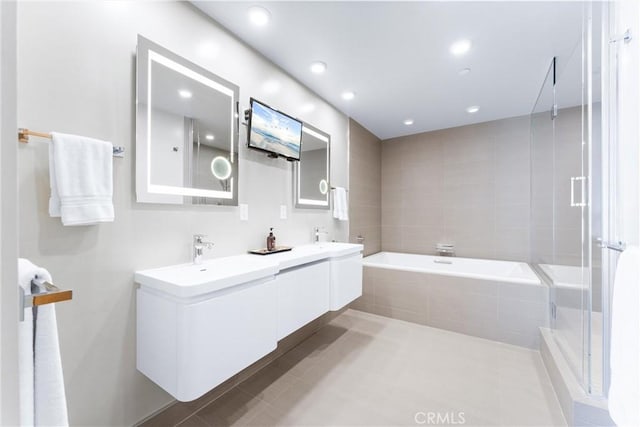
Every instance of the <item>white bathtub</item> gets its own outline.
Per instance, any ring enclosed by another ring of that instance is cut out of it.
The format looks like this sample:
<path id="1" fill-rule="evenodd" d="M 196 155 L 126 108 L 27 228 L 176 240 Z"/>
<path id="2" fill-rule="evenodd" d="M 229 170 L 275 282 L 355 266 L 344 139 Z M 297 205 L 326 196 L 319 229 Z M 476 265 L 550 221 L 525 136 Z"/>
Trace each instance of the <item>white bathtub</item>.
<path id="1" fill-rule="evenodd" d="M 535 285 L 541 285 L 541 281 L 526 263 L 453 257 L 440 257 L 425 255 L 383 252 L 363 258 L 363 266 L 435 274 L 484 280 L 488 280 Z"/>
<path id="2" fill-rule="evenodd" d="M 488 339 L 531 348 L 539 348 L 539 327 L 549 327 L 549 289 L 526 263 L 397 253 L 382 252 L 364 258 L 363 295 L 352 304 L 352 308 L 376 314 Z"/>
<path id="3" fill-rule="evenodd" d="M 562 288 L 579 289 L 585 289 L 587 286 L 583 282 L 583 275 L 589 271 L 577 266 L 564 265 L 544 264 L 539 264 L 540 267 L 551 280 L 554 286 Z"/>

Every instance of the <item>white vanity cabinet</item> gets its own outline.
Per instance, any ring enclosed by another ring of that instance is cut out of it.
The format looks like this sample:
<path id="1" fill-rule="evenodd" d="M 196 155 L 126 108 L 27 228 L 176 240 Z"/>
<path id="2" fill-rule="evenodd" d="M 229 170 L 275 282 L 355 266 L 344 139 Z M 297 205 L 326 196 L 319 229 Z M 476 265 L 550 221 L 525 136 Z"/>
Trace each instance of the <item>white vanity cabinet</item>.
<path id="1" fill-rule="evenodd" d="M 277 345 L 276 328 L 276 295 L 275 280 L 268 279 L 241 285 L 193 300 L 172 299 L 154 291 L 142 288 L 137 290 L 137 368 L 179 401 L 189 401 L 194 400 L 275 349 Z"/>
<path id="2" fill-rule="evenodd" d="M 276 277 L 277 299 L 277 334 L 279 340 L 300 328 L 313 320 L 329 311 L 330 299 L 330 261 L 321 261 L 312 264 L 308 264 L 282 271 Z"/>
<path id="3" fill-rule="evenodd" d="M 336 311 L 342 308 L 362 295 L 363 277 L 362 253 L 358 253 L 341 256 L 331 259 L 330 300 L 330 311 Z"/>
<path id="4" fill-rule="evenodd" d="M 137 369 L 179 401 L 191 401 L 201 396 L 277 348 L 278 341 L 329 311 L 341 308 L 362 294 L 362 245 L 339 243 L 324 243 L 320 245 L 304 245 L 287 252 L 261 257 L 253 255 L 240 255 L 209 260 L 198 264 L 185 264 L 135 272 L 135 281 L 141 285 L 137 290 Z"/>

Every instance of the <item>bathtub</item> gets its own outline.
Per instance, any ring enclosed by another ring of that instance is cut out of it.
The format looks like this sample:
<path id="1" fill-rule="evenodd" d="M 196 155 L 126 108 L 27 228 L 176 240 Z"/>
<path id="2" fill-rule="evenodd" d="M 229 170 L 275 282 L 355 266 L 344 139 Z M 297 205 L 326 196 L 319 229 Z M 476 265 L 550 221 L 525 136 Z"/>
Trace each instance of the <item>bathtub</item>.
<path id="1" fill-rule="evenodd" d="M 398 319 L 487 339 L 530 348 L 538 348 L 540 336 L 539 327 L 549 327 L 549 289 L 526 263 L 517 262 L 383 252 L 363 258 L 363 295 L 352 304 L 351 308 Z"/>
<path id="2" fill-rule="evenodd" d="M 381 252 L 362 259 L 364 266 L 434 274 L 485 280 L 504 281 L 514 283 L 520 283 L 534 285 L 542 285 L 540 279 L 526 263 L 494 260 L 488 260 L 452 257 L 440 257 L 424 255 L 385 252 Z"/>

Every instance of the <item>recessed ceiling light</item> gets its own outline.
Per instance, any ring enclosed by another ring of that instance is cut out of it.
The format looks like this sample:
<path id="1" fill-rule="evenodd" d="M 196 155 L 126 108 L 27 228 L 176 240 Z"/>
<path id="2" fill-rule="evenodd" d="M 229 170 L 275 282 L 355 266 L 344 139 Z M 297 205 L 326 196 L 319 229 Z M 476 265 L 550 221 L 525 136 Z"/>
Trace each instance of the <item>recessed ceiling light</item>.
<path id="1" fill-rule="evenodd" d="M 265 8 L 260 6 L 253 6 L 248 9 L 248 16 L 250 21 L 255 25 L 260 27 L 265 26 L 269 22 L 271 15 L 269 11 Z"/>
<path id="2" fill-rule="evenodd" d="M 403 123 L 408 126 L 413 125 L 414 121 L 413 119 L 405 119 Z"/>
<path id="3" fill-rule="evenodd" d="M 355 93 L 351 91 L 347 91 L 342 93 L 342 97 L 343 99 L 348 101 L 349 100 L 353 100 L 355 97 Z"/>
<path id="4" fill-rule="evenodd" d="M 451 53 L 456 56 L 460 56 L 464 54 L 469 50 L 471 46 L 471 42 L 469 40 L 465 39 L 460 39 L 462 40 L 457 41 L 451 45 L 450 50 Z"/>
<path id="5" fill-rule="evenodd" d="M 327 68 L 327 67 L 326 63 L 320 61 L 316 61 L 311 64 L 310 69 L 314 74 L 321 74 L 325 72 Z"/>
<path id="6" fill-rule="evenodd" d="M 213 141 L 215 138 L 216 137 L 212 134 L 206 134 L 205 138 L 210 141 Z"/>
<path id="7" fill-rule="evenodd" d="M 470 73 L 471 69 L 472 68 L 463 68 L 459 70 L 458 73 L 460 76 L 464 76 Z"/>
<path id="8" fill-rule="evenodd" d="M 186 90 L 179 90 L 179 95 L 183 98 L 187 99 L 192 97 L 192 93 L 190 91 Z"/>
<path id="9" fill-rule="evenodd" d="M 480 110 L 479 106 L 471 106 L 467 108 L 466 111 L 471 114 L 476 113 Z"/>

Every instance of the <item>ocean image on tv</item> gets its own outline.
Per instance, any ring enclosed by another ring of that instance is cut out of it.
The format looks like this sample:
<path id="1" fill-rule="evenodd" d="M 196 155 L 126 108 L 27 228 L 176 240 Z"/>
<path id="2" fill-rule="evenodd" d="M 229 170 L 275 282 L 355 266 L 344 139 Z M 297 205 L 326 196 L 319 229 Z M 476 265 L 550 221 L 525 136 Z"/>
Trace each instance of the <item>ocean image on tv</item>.
<path id="1" fill-rule="evenodd" d="M 287 157 L 298 159 L 300 156 L 300 144 L 302 128 L 302 124 L 298 121 L 277 112 L 254 101 L 252 105 L 251 127 L 250 140 L 250 146 L 274 152 Z"/>

